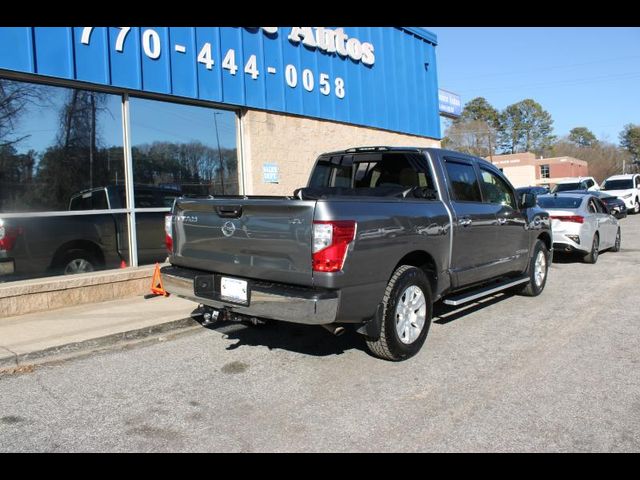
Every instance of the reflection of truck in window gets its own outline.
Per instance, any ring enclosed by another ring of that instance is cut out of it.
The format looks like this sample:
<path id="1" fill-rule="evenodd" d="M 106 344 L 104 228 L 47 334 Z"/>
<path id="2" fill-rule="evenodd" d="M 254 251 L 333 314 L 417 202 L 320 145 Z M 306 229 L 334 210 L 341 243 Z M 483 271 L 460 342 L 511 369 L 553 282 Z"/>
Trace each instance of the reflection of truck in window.
<path id="1" fill-rule="evenodd" d="M 126 213 L 111 213 L 110 211 L 126 208 L 124 185 L 113 185 L 78 192 L 70 198 L 68 212 L 54 216 L 29 213 L 0 217 L 0 282 L 48 275 L 80 273 L 119 267 L 122 261 L 128 262 L 129 246 Z M 141 265 L 165 260 L 166 256 L 164 225 L 165 212 L 136 212 L 136 231 L 138 246 L 138 260 Z M 135 194 L 137 208 L 170 208 L 175 197 L 181 194 L 179 190 L 165 187 L 135 186 Z"/>

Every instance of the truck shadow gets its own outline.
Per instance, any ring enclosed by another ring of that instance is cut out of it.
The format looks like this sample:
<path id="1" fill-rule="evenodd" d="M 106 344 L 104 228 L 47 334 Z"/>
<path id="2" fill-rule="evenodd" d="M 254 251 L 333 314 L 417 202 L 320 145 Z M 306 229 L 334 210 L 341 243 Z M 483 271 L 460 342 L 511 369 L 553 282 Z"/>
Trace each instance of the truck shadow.
<path id="1" fill-rule="evenodd" d="M 345 332 L 340 336 L 335 336 L 319 326 L 302 325 L 277 321 L 270 321 L 263 325 L 253 325 L 249 323 L 225 321 L 209 325 L 203 325 L 202 316 L 192 314 L 192 318 L 199 322 L 203 327 L 223 334 L 226 339 L 235 342 L 227 346 L 226 350 L 233 350 L 243 347 L 254 347 L 265 346 L 270 350 L 279 349 L 314 356 L 322 357 L 342 354 L 350 350 L 358 350 L 367 351 L 363 339 L 351 325 L 345 325 Z"/>
<path id="2" fill-rule="evenodd" d="M 433 313 L 433 323 L 444 325 L 490 306 L 497 303 L 517 295 L 515 293 L 507 292 L 501 292 L 494 295 L 489 296 L 468 304 L 460 306 L 453 306 L 447 305 L 441 302 L 437 302 L 434 306 Z"/>

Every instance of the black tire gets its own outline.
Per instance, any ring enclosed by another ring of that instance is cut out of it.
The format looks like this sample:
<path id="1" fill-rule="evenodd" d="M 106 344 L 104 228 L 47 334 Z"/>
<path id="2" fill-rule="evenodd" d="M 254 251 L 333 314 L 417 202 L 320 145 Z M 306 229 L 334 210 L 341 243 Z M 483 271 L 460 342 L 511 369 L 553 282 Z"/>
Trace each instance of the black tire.
<path id="1" fill-rule="evenodd" d="M 596 263 L 599 256 L 599 235 L 596 231 L 592 244 L 592 248 L 590 252 L 586 255 L 585 255 L 583 259 L 585 263 L 594 264 Z"/>
<path id="2" fill-rule="evenodd" d="M 616 238 L 614 245 L 611 249 L 612 252 L 619 252 L 621 247 L 621 232 L 620 228 L 618 228 Z"/>
<path id="3" fill-rule="evenodd" d="M 548 276 L 549 266 L 551 262 L 550 253 L 545 244 L 542 240 L 538 239 L 535 244 L 533 254 L 530 260 L 528 269 L 529 277 L 529 282 L 525 286 L 520 289 L 519 293 L 526 296 L 538 296 L 544 289 Z M 536 269 L 536 265 L 540 251 L 543 253 L 544 259 L 544 273 L 541 281 L 537 281 Z"/>
<path id="4" fill-rule="evenodd" d="M 92 253 L 81 249 L 76 249 L 65 252 L 61 257 L 58 266 L 62 273 L 66 275 L 70 274 L 85 273 L 92 272 L 98 269 L 98 262 Z"/>
<path id="5" fill-rule="evenodd" d="M 640 213 L 640 201 L 637 197 L 635 200 L 634 206 L 633 213 L 636 214 Z"/>
<path id="6" fill-rule="evenodd" d="M 366 339 L 367 346 L 373 355 L 386 360 L 399 361 L 407 359 L 415 355 L 421 348 L 425 341 L 431 324 L 433 305 L 432 294 L 429 280 L 422 269 L 407 265 L 402 265 L 396 269 L 388 284 L 383 297 L 383 310 L 380 335 L 378 340 Z M 397 332 L 396 327 L 396 307 L 406 290 L 412 286 L 417 286 L 425 297 L 426 311 L 426 317 L 422 329 L 415 340 L 410 343 L 404 343 Z"/>

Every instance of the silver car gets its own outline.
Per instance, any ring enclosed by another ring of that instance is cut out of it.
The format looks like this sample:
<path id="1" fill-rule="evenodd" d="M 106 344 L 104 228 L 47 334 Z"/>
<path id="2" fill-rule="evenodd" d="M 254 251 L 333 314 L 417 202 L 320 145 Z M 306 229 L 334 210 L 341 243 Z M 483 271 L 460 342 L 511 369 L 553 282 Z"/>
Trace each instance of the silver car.
<path id="1" fill-rule="evenodd" d="M 598 198 L 592 195 L 560 193 L 551 195 L 543 195 L 538 197 L 538 203 L 540 207 L 548 211 L 552 222 L 553 242 L 554 250 L 560 252 L 576 252 L 584 255 L 584 261 L 588 263 L 596 263 L 600 251 L 608 249 L 612 251 L 620 251 L 621 237 L 619 222 L 609 211 L 605 204 Z"/>

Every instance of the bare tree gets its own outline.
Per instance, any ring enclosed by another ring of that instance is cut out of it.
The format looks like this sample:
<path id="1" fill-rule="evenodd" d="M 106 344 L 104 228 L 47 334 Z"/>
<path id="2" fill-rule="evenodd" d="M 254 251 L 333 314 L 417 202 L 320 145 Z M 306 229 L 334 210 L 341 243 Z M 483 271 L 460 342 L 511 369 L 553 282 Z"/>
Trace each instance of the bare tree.
<path id="1" fill-rule="evenodd" d="M 46 98 L 41 86 L 33 84 L 4 79 L 0 79 L 0 147 L 15 145 L 30 135 L 15 136 L 15 131 L 20 118 L 27 110 L 28 104 L 36 104 L 45 102 Z"/>

